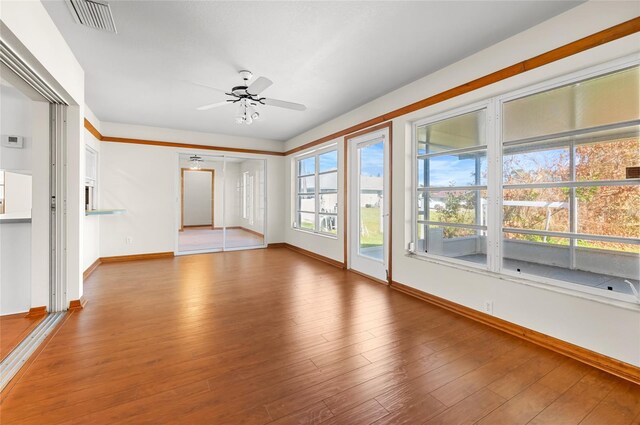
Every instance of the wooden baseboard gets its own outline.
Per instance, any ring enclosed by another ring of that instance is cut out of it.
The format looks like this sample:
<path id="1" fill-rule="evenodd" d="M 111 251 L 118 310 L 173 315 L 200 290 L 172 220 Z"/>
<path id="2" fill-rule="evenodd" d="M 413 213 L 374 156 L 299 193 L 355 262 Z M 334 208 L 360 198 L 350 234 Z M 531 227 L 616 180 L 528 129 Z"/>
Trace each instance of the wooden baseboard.
<path id="1" fill-rule="evenodd" d="M 29 311 L 27 312 L 26 317 L 39 317 L 47 314 L 47 307 L 45 306 L 40 306 L 38 307 L 31 307 Z"/>
<path id="2" fill-rule="evenodd" d="M 539 332 L 453 302 L 394 281 L 391 285 L 391 288 L 479 322 L 495 328 L 576 360 L 640 385 L 640 368 L 633 365 L 590 350 Z"/>
<path id="3" fill-rule="evenodd" d="M 97 258 L 83 273 L 83 280 L 86 280 L 98 267 L 101 263 L 101 259 Z"/>
<path id="4" fill-rule="evenodd" d="M 280 244 L 269 244 L 269 247 L 277 247 L 272 245 L 278 245 L 278 247 L 283 247 L 291 250 L 326 263 L 338 268 L 344 269 L 345 265 L 344 263 L 321 255 L 287 243 Z"/>
<path id="5" fill-rule="evenodd" d="M 68 310 L 78 310 L 83 309 L 86 304 L 89 301 L 83 296 L 79 299 L 70 301 L 70 304 Z"/>
<path id="6" fill-rule="evenodd" d="M 389 286 L 389 282 L 371 276 L 356 270 L 349 268 L 348 271 L 356 274 L 366 278 L 375 282 L 381 284 L 388 286 Z"/>
<path id="7" fill-rule="evenodd" d="M 118 256 L 100 257 L 100 263 L 107 263 L 122 262 L 133 261 L 146 260 L 175 257 L 173 252 L 159 252 L 157 253 L 153 253 L 139 254 Z"/>
<path id="8" fill-rule="evenodd" d="M 283 242 L 279 243 L 269 243 L 267 247 L 270 248 L 286 248 L 286 246 L 287 244 Z"/>

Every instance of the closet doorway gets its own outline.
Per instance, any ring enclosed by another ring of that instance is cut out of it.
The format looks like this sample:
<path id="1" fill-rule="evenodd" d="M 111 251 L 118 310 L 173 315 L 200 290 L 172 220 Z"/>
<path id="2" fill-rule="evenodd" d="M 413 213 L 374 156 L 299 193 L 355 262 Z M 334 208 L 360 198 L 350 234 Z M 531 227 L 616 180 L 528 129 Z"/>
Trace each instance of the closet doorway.
<path id="1" fill-rule="evenodd" d="M 265 160 L 223 155 L 219 156 L 190 153 L 180 153 L 179 158 L 179 221 L 176 255 L 266 247 L 265 231 L 266 215 L 266 195 Z"/>

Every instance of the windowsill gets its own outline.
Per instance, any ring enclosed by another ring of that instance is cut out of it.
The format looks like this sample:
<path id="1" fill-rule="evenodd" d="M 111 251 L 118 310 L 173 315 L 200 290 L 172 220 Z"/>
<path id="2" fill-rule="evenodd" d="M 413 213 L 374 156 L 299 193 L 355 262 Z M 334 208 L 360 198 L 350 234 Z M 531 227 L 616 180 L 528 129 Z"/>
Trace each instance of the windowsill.
<path id="1" fill-rule="evenodd" d="M 303 229 L 292 227 L 291 229 L 302 233 L 321 237 L 334 240 L 338 240 L 337 235 L 332 235 Z"/>
<path id="2" fill-rule="evenodd" d="M 486 266 L 481 267 L 470 264 L 462 264 L 458 262 L 443 260 L 406 251 L 405 256 L 409 258 L 454 268 L 465 271 L 481 274 L 502 280 L 542 289 L 550 291 L 622 308 L 633 311 L 640 311 L 640 303 L 636 301 L 634 296 L 620 293 L 606 293 L 609 291 L 601 291 L 605 294 L 594 293 L 590 291 L 591 287 L 551 279 L 541 280 L 532 275 L 527 275 L 517 276 L 509 274 L 492 272 L 485 268 Z"/>

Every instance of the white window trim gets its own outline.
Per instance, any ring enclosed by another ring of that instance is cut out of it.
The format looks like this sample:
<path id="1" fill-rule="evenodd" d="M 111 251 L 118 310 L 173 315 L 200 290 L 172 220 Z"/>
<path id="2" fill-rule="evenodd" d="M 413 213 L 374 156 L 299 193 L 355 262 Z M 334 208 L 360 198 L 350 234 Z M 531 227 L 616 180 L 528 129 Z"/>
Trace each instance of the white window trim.
<path id="1" fill-rule="evenodd" d="M 507 270 L 502 267 L 503 242 L 501 237 L 502 229 L 502 148 L 503 138 L 501 121 L 503 104 L 513 100 L 628 68 L 640 65 L 640 54 L 634 54 L 629 56 L 592 67 L 493 97 L 480 102 L 453 109 L 412 122 L 411 164 L 412 176 L 412 213 L 411 230 L 412 240 L 410 244 L 414 250 L 408 250 L 409 257 L 483 274 L 501 279 L 530 285 L 606 303 L 621 302 L 625 304 L 632 303 L 635 311 L 640 301 L 635 296 L 560 280 Z M 487 265 L 479 264 L 438 255 L 416 251 L 416 243 L 418 239 L 417 170 L 417 127 L 479 110 L 487 107 L 487 190 L 488 194 L 487 249 Z"/>
<path id="2" fill-rule="evenodd" d="M 485 109 L 487 118 L 486 135 L 487 166 L 490 171 L 489 163 L 491 159 L 490 154 L 490 144 L 494 138 L 495 127 L 492 123 L 496 120 L 492 118 L 495 114 L 493 108 L 495 103 L 488 99 L 458 108 L 450 110 L 416 121 L 412 123 L 412 186 L 412 236 L 414 241 L 418 241 L 418 205 L 417 200 L 418 196 L 417 177 L 418 179 L 417 160 L 417 131 L 418 127 L 431 124 L 461 115 L 479 111 Z M 411 253 L 421 257 L 430 258 L 438 261 L 449 262 L 453 264 L 467 266 L 473 269 L 485 270 L 486 271 L 490 270 L 490 263 L 489 246 L 495 239 L 495 235 L 491 235 L 489 222 L 487 222 L 487 264 L 484 265 L 430 253 L 414 251 Z M 489 183 L 489 174 L 487 180 L 488 203 L 487 216 L 492 218 L 495 213 L 495 202 L 491 202 L 492 196 Z"/>
<path id="3" fill-rule="evenodd" d="M 320 236 L 332 239 L 337 239 L 340 228 L 339 213 L 320 213 L 319 208 L 319 198 L 320 194 L 319 179 L 319 175 L 335 172 L 337 177 L 337 190 L 334 192 L 323 192 L 323 194 L 331 194 L 335 193 L 339 202 L 340 198 L 339 176 L 340 164 L 340 154 L 337 143 L 331 143 L 331 144 L 314 149 L 303 153 L 292 158 L 293 162 L 293 172 L 294 178 L 292 202 L 292 210 L 293 218 L 290 229 L 312 235 Z M 315 176 L 315 185 L 314 189 L 315 201 L 315 219 L 314 230 L 306 229 L 297 226 L 298 214 L 297 199 L 298 201 L 298 179 L 300 178 L 298 164 L 301 160 L 315 158 L 315 173 L 304 176 Z M 336 170 L 322 173 L 319 172 L 319 156 L 335 150 L 337 154 L 337 165 Z M 336 216 L 337 233 L 335 234 L 319 231 L 319 225 L 320 215 L 327 216 Z"/>

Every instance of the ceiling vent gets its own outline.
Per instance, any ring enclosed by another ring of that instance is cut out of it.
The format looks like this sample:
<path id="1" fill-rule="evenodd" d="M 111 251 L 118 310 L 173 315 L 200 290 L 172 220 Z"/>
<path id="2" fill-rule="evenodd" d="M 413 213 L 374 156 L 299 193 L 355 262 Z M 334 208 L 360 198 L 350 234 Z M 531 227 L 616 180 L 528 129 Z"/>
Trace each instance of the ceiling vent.
<path id="1" fill-rule="evenodd" d="M 108 3 L 94 0 L 65 0 L 70 10 L 72 15 L 77 23 L 96 29 L 116 33 L 117 31 L 110 7 Z"/>

